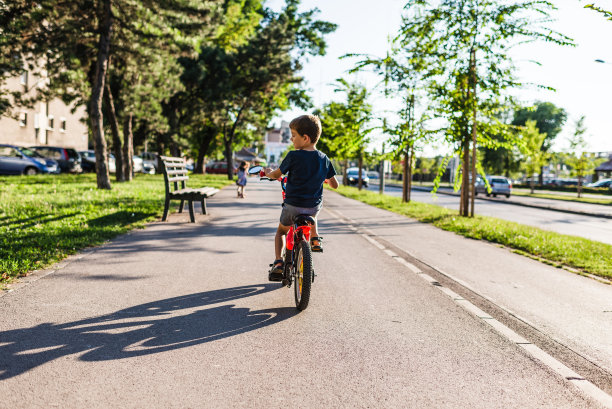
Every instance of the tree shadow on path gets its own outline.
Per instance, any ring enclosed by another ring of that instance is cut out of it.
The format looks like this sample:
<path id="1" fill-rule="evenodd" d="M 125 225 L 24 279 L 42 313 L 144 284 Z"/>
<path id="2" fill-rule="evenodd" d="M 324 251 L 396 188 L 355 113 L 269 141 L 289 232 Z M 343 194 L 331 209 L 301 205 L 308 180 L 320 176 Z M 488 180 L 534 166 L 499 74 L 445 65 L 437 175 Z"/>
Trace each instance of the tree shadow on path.
<path id="1" fill-rule="evenodd" d="M 0 380 L 14 377 L 53 360 L 67 355 L 82 353 L 80 359 L 84 361 L 100 361 L 120 359 L 158 353 L 187 347 L 225 338 L 271 325 L 295 316 L 298 311 L 294 308 L 279 308 L 259 310 L 252 310 L 227 304 L 204 308 L 210 305 L 262 294 L 278 289 L 278 285 L 262 284 L 216 290 L 160 300 L 124 309 L 111 314 L 62 324 L 43 323 L 37 326 L 0 332 Z"/>

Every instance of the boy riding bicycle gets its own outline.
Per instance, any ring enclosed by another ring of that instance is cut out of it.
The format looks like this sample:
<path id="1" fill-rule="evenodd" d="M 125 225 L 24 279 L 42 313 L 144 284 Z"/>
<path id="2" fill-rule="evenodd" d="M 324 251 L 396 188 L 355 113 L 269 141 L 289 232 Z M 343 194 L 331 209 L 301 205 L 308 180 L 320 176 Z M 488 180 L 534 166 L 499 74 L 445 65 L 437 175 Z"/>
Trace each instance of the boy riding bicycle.
<path id="1" fill-rule="evenodd" d="M 315 219 L 322 207 L 323 182 L 327 182 L 335 190 L 338 186 L 335 169 L 327 156 L 316 149 L 316 144 L 321 134 L 321 124 L 319 118 L 313 115 L 302 115 L 292 120 L 290 124 L 292 142 L 295 150 L 289 152 L 277 170 L 265 169 L 265 175 L 271 179 L 278 179 L 284 174 L 288 174 L 284 201 L 279 224 L 275 238 L 275 259 L 269 272 L 269 280 L 274 281 L 281 281 L 283 276 L 283 262 L 281 255 L 284 244 L 284 239 L 293 221 L 293 217 L 302 214 L 310 215 Z M 311 246 L 313 252 L 322 252 L 321 239 L 317 234 L 317 223 L 312 228 Z"/>

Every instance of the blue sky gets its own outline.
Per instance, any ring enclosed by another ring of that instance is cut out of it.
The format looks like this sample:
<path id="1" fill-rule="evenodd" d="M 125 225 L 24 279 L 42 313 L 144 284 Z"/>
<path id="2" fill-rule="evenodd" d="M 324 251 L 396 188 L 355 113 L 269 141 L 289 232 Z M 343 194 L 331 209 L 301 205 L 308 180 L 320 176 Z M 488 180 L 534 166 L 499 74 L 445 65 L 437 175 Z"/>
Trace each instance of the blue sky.
<path id="1" fill-rule="evenodd" d="M 555 150 L 567 149 L 567 137 L 573 133 L 575 121 L 582 115 L 586 115 L 587 137 L 590 151 L 612 151 L 612 49 L 609 45 L 612 38 L 612 21 L 607 21 L 602 15 L 584 8 L 585 1 L 575 0 L 552 0 L 559 9 L 552 14 L 556 20 L 550 27 L 574 39 L 577 47 L 562 47 L 546 43 L 538 43 L 521 46 L 512 52 L 519 78 L 526 82 L 548 85 L 555 88 L 556 92 L 543 91 L 532 87 L 513 91 L 513 95 L 526 104 L 532 104 L 535 100 L 550 101 L 567 110 L 569 117 L 563 132 L 558 136 L 554 146 Z M 338 58 L 347 53 L 361 53 L 383 56 L 387 49 L 387 38 L 396 34 L 400 24 L 400 17 L 405 1 L 391 0 L 302 0 L 301 9 L 318 8 L 321 12 L 318 18 L 338 24 L 336 32 L 328 36 L 328 51 L 326 56 L 311 58 L 305 65 L 303 73 L 316 107 L 339 97 L 332 84 L 337 77 L 351 78 L 345 72 L 352 67 L 353 61 Z M 376 112 L 392 108 L 382 97 L 374 97 L 371 101 Z M 365 72 L 352 77 L 370 87 L 375 85 L 376 79 Z M 282 119 L 288 120 L 303 112 L 289 111 L 281 114 L 273 123 L 277 123 Z M 440 145 L 426 148 L 425 154 L 443 153 L 447 149 Z M 266 3 L 276 11 L 285 3 L 281 0 L 270 0 Z M 610 64 L 595 63 L 594 59 L 602 59 Z M 594 1 L 608 7 L 610 1 Z M 541 65 L 532 64 L 530 60 L 537 60 Z"/>

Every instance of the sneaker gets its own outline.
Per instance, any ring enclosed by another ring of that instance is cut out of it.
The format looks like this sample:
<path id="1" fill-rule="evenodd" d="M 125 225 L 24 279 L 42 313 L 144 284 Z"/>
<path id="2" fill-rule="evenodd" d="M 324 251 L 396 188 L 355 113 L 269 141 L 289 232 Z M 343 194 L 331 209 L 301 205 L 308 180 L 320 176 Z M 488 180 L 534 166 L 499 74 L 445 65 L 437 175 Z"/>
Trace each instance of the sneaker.
<path id="1" fill-rule="evenodd" d="M 284 274 L 283 263 L 284 265 L 283 260 L 275 260 L 274 263 L 270 264 L 271 269 L 269 271 L 269 276 L 268 274 L 269 281 L 282 281 Z"/>
<path id="2" fill-rule="evenodd" d="M 322 237 L 312 237 L 311 240 L 311 251 L 314 252 L 323 252 L 322 243 Z M 318 243 L 316 244 L 315 245 L 315 240 Z"/>

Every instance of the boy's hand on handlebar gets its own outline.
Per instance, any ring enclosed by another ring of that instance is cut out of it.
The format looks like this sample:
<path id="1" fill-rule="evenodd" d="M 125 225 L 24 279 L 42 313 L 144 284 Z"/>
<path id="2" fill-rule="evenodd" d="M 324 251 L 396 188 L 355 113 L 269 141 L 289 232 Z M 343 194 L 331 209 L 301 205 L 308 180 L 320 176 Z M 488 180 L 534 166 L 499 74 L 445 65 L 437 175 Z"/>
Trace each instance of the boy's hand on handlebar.
<path id="1" fill-rule="evenodd" d="M 273 170 L 269 168 L 265 168 L 265 175 L 269 178 L 275 180 L 282 176 L 282 171 L 279 169 Z"/>

